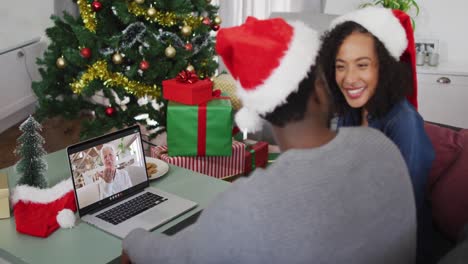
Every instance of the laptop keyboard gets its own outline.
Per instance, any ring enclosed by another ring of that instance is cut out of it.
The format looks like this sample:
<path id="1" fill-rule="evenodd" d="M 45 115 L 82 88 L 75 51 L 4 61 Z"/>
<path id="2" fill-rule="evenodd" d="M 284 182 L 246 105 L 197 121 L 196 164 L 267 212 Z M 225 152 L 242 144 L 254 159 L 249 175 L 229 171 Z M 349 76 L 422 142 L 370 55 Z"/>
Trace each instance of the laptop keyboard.
<path id="1" fill-rule="evenodd" d="M 116 225 L 126 220 L 147 210 L 167 200 L 168 199 L 149 192 L 147 192 L 115 207 L 100 214 L 95 216 L 105 221 Z"/>

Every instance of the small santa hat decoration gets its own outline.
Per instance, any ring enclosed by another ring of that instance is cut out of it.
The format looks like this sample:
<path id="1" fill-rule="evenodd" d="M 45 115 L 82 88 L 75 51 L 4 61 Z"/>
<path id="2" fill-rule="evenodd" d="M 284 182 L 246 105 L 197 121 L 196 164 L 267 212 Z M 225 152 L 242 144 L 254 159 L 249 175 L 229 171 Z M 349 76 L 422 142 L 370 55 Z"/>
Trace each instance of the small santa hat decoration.
<path id="1" fill-rule="evenodd" d="M 409 63 L 411 67 L 413 82 L 413 93 L 407 96 L 410 103 L 417 109 L 417 86 L 416 63 L 416 54 L 414 36 L 411 19 L 405 12 L 398 10 L 394 10 L 378 7 L 366 7 L 343 15 L 335 19 L 331 22 L 330 29 L 332 29 L 338 25 L 348 21 L 351 21 L 359 24 L 365 28 L 378 39 L 382 42 L 392 57 L 393 57 L 397 60 Z"/>
<path id="2" fill-rule="evenodd" d="M 76 207 L 73 185 L 71 178 L 57 184 L 51 188 L 45 189 L 41 189 L 25 185 L 20 185 L 16 187 L 12 195 L 12 201 L 16 225 L 16 230 L 21 233 L 41 237 L 47 237 L 60 227 L 65 228 L 69 228 L 74 227 Z"/>
<path id="3" fill-rule="evenodd" d="M 222 29 L 217 33 L 216 52 L 220 55 L 229 71 L 238 84 L 237 91 L 238 96 L 243 106 L 236 115 L 235 120 L 242 131 L 256 132 L 262 128 L 262 121 L 261 116 L 273 112 L 275 108 L 285 103 L 287 97 L 298 89 L 299 83 L 306 77 L 310 67 L 314 64 L 319 46 L 319 36 L 317 32 L 299 21 L 289 23 L 281 18 L 276 18 L 264 20 L 260 20 L 253 17 L 248 17 L 245 23 L 240 26 Z"/>

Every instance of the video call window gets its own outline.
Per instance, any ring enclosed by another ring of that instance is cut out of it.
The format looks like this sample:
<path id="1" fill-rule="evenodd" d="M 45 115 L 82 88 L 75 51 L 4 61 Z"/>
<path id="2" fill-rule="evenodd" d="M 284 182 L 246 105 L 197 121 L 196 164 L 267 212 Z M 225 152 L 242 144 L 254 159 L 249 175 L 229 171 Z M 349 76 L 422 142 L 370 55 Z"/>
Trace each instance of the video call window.
<path id="1" fill-rule="evenodd" d="M 139 184 L 147 180 L 146 170 L 140 138 L 138 132 L 112 141 L 89 148 L 70 155 L 70 159 L 72 166 L 73 179 L 76 187 L 78 202 L 81 209 L 87 206 Z"/>

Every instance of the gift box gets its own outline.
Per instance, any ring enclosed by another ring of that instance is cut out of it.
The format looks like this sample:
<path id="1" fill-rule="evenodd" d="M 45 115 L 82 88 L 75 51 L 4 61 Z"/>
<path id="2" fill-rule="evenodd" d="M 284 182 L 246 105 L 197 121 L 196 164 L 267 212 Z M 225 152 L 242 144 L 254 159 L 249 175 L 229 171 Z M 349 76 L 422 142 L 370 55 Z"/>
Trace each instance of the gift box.
<path id="1" fill-rule="evenodd" d="M 172 157 L 168 155 L 168 146 L 159 146 L 151 148 L 151 156 L 162 160 L 168 163 L 221 179 L 223 179 L 239 175 L 246 175 L 258 167 L 266 167 L 268 160 L 268 143 L 264 142 L 257 142 L 247 145 L 241 142 L 233 141 L 232 146 L 232 156 L 228 157 Z"/>
<path id="2" fill-rule="evenodd" d="M 179 74 L 176 78 L 162 81 L 163 91 L 163 97 L 167 100 L 189 105 L 196 105 L 208 102 L 212 97 L 212 92 L 213 84 L 211 80 L 207 78 L 208 79 L 199 80 L 194 73 L 185 71 Z"/>
<path id="3" fill-rule="evenodd" d="M 6 174 L 0 173 L 0 219 L 7 218 L 11 217 L 10 216 L 9 195 L 8 178 Z"/>
<path id="4" fill-rule="evenodd" d="M 151 156 L 162 160 L 168 163 L 214 177 L 221 179 L 236 175 L 243 174 L 245 170 L 244 166 L 245 164 L 245 146 L 242 142 L 232 141 L 232 155 L 223 157 L 219 156 L 205 157 L 172 157 L 168 155 L 168 146 L 159 146 L 151 148 Z"/>
<path id="5" fill-rule="evenodd" d="M 218 97 L 206 103 L 195 106 L 182 104 L 170 101 L 167 110 L 167 140 L 170 156 L 230 156 L 232 153 L 232 126 L 233 120 L 231 103 L 228 97 Z"/>
<path id="6" fill-rule="evenodd" d="M 245 140 L 244 143 L 246 144 L 245 153 L 245 165 L 244 174 L 246 175 L 258 167 L 265 168 L 268 163 L 268 143 L 260 141 L 258 142 L 249 140 Z"/>

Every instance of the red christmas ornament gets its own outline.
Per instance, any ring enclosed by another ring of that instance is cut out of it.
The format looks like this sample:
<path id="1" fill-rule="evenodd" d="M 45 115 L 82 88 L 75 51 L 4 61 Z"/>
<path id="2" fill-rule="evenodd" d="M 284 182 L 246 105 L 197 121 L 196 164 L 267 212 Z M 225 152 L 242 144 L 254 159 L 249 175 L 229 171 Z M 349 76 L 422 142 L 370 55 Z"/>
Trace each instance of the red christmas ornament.
<path id="1" fill-rule="evenodd" d="M 212 25 L 212 30 L 217 31 L 220 29 L 220 25 L 216 24 L 214 25 Z"/>
<path id="2" fill-rule="evenodd" d="M 89 48 L 85 48 L 87 47 L 83 48 L 80 50 L 80 54 L 83 58 L 88 59 L 91 57 L 92 53 L 91 49 Z"/>
<path id="3" fill-rule="evenodd" d="M 203 17 L 202 23 L 205 25 L 209 26 L 211 23 L 211 21 L 209 17 L 205 17 L 204 19 Z"/>
<path id="4" fill-rule="evenodd" d="M 91 5 L 92 5 L 92 9 L 96 12 L 100 11 L 102 8 L 102 3 L 98 1 L 93 1 Z"/>
<path id="5" fill-rule="evenodd" d="M 144 71 L 148 69 L 150 66 L 149 62 L 145 60 L 142 60 L 139 65 L 139 68 Z"/>
<path id="6" fill-rule="evenodd" d="M 185 45 L 185 49 L 188 51 L 192 51 L 193 49 L 193 45 L 190 43 L 186 43 Z"/>
<path id="7" fill-rule="evenodd" d="M 114 115 L 115 113 L 115 109 L 112 107 L 110 106 L 105 109 L 105 114 L 110 117 Z"/>

